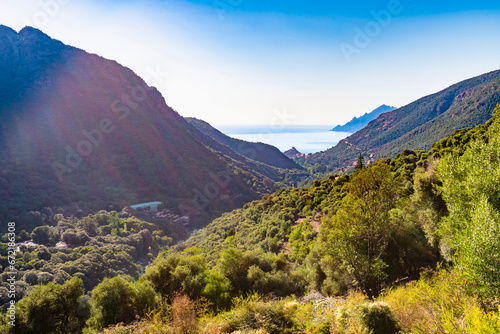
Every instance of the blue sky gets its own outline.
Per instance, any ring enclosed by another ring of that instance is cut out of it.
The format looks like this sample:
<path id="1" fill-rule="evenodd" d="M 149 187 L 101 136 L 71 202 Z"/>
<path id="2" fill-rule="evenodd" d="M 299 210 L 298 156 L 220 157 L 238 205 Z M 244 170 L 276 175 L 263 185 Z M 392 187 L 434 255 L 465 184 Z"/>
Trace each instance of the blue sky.
<path id="1" fill-rule="evenodd" d="M 243 124 L 259 124 L 263 126 L 302 124 L 342 124 L 383 104 L 402 106 L 426 95 L 439 91 L 456 82 L 500 68 L 500 1 L 424 1 L 420 0 L 352 1 L 190 0 L 148 1 L 47 0 L 33 1 L 3 0 L 0 4 L 0 22 L 17 30 L 28 24 L 39 28 L 51 36 L 64 42 L 117 61 L 132 69 L 161 91 L 167 102 L 182 115 L 198 117 L 216 125 Z"/>

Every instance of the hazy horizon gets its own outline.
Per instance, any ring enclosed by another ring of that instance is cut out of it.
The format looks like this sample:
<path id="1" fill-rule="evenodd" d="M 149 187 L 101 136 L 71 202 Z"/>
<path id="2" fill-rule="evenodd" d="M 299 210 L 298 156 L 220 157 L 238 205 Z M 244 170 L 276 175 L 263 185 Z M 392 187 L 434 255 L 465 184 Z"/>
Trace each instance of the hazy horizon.
<path id="1" fill-rule="evenodd" d="M 116 61 L 130 68 L 161 92 L 167 103 L 183 116 L 197 117 L 217 126 L 233 124 L 326 124 L 330 126 L 346 123 L 355 116 L 360 116 L 382 104 L 402 106 L 463 80 L 500 68 L 500 36 L 496 33 L 500 28 L 500 4 L 489 1 L 444 1 L 440 2 L 396 0 L 343 3 L 328 2 L 310 3 L 282 1 L 200 0 L 98 1 L 94 0 L 80 1 L 61 0 L 29 1 L 3 0 L 0 5 L 0 23 L 18 30 L 28 24 L 65 43 Z"/>

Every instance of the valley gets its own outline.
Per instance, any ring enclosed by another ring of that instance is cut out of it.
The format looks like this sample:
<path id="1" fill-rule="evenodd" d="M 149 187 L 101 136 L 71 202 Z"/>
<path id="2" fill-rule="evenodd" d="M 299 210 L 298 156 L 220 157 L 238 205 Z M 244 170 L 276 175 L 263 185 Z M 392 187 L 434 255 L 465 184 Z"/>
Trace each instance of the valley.
<path id="1" fill-rule="evenodd" d="M 47 25 L 11 28 L 0 20 L 0 333 L 44 333 L 301 334 L 500 333 L 500 71 L 456 51 L 456 62 L 468 60 L 469 70 L 457 67 L 441 80 L 436 70 L 450 59 L 417 71 L 419 54 L 406 55 L 410 48 L 422 47 L 412 34 L 427 41 L 430 35 L 425 28 L 400 37 L 395 22 L 420 23 L 424 14 L 445 15 L 411 3 L 401 17 L 369 9 L 369 18 L 351 5 L 306 5 L 298 11 L 293 4 L 266 4 L 265 10 L 256 3 L 237 2 L 207 4 L 184 0 L 175 3 L 98 4 L 108 11 L 98 11 L 94 4 L 68 4 L 64 8 L 41 2 Z M 325 26 L 341 47 L 353 34 L 356 56 L 345 63 L 328 46 Z M 154 80 L 136 65 L 141 58 L 148 69 L 169 66 L 169 80 Z M 79 20 L 73 11 L 91 16 L 96 31 L 74 26 Z M 277 127 L 275 111 L 278 104 L 295 120 Z M 487 12 L 475 7 L 460 14 Z M 0 5 L 0 13 L 17 5 Z M 137 18 L 140 12 L 151 22 Z"/>

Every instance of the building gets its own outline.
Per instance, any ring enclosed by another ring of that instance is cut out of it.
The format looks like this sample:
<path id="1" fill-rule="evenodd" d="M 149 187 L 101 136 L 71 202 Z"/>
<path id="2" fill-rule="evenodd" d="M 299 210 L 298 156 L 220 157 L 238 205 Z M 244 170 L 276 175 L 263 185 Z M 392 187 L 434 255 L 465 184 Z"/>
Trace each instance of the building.
<path id="1" fill-rule="evenodd" d="M 142 209 L 144 210 L 157 211 L 159 205 L 164 204 L 161 202 L 151 202 L 147 203 L 144 203 L 132 205 L 129 207 L 135 210 Z"/>
<path id="2" fill-rule="evenodd" d="M 59 248 L 68 248 L 68 244 L 65 242 L 61 241 L 55 244 L 57 245 L 54 247 Z"/>

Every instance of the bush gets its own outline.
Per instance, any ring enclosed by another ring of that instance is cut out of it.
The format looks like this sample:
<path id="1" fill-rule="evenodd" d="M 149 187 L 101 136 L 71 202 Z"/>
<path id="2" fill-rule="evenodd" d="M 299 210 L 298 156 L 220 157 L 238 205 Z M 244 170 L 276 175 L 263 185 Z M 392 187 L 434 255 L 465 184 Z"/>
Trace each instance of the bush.
<path id="1" fill-rule="evenodd" d="M 500 286 L 499 282 L 500 270 L 498 264 L 500 260 L 500 242 L 498 236 L 500 232 L 500 173 L 500 105 L 494 111 L 494 120 L 487 133 L 489 138 L 487 142 L 479 140 L 473 142 L 462 156 L 454 155 L 445 155 L 438 165 L 438 175 L 443 182 L 443 195 L 449 210 L 449 215 L 442 220 L 439 227 L 439 232 L 442 238 L 441 248 L 446 251 L 443 255 L 452 260 L 461 271 L 470 288 L 481 297 L 483 301 L 495 303 L 495 299 L 500 297 Z"/>
<path id="2" fill-rule="evenodd" d="M 234 307 L 230 311 L 222 313 L 211 319 L 205 324 L 203 333 L 232 333 L 239 330 L 243 333 L 265 333 L 272 334 L 295 333 L 294 329 L 297 325 L 294 321 L 295 307 L 286 307 L 290 303 L 283 300 L 265 301 L 257 295 L 253 295 L 246 298 L 236 298 Z"/>
<path id="3" fill-rule="evenodd" d="M 489 334 L 500 333 L 500 305 L 497 312 L 485 313 L 477 304 L 473 304 L 466 312 L 465 319 L 467 326 L 467 332 L 471 334 Z"/>
<path id="4" fill-rule="evenodd" d="M 459 275 L 453 272 L 448 272 L 443 270 L 428 277 L 423 277 L 417 282 L 413 282 L 405 286 L 399 287 L 388 292 L 382 298 L 389 306 L 398 320 L 406 331 L 414 333 L 445 333 L 445 320 L 448 313 L 448 318 L 461 319 L 464 314 L 463 306 L 471 301 L 462 288 L 463 284 L 459 279 Z"/>
<path id="5" fill-rule="evenodd" d="M 395 317 L 386 303 L 381 301 L 375 302 L 367 302 L 365 296 L 358 294 L 354 294 L 349 296 L 346 303 L 337 309 L 335 320 L 336 329 L 338 333 L 343 334 L 357 333 L 368 334 L 394 334 L 400 332 L 400 327 Z"/>
<path id="6" fill-rule="evenodd" d="M 395 318 L 387 304 L 383 302 L 374 302 L 372 303 L 366 303 L 361 305 L 360 310 L 360 319 L 363 324 L 371 334 L 387 334 L 398 333 L 400 329 Z"/>
<path id="7" fill-rule="evenodd" d="M 181 334 L 189 334 L 198 333 L 197 304 L 193 301 L 186 295 L 181 295 L 179 294 L 174 297 L 172 304 L 172 313 L 173 321 L 172 325 L 176 333 Z"/>

